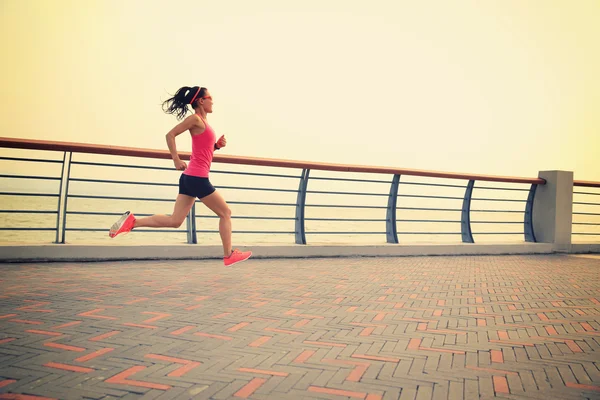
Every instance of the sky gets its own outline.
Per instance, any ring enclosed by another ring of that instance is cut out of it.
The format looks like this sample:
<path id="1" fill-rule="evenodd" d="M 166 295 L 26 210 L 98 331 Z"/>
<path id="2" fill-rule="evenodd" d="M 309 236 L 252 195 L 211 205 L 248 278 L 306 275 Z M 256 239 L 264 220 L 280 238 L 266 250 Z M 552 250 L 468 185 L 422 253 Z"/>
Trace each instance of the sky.
<path id="1" fill-rule="evenodd" d="M 514 0 L 495 1 L 465 0 L 445 1 L 265 0 L 197 1 L 127 0 L 0 0 L 0 47 L 3 59 L 0 101 L 0 136 L 160 149 L 166 149 L 165 135 L 178 121 L 161 110 L 160 103 L 182 86 L 207 86 L 215 102 L 209 120 L 218 135 L 225 134 L 229 144 L 219 154 L 511 176 L 536 177 L 540 170 L 574 170 L 575 179 L 600 181 L 600 1 Z M 182 135 L 177 138 L 178 150 L 191 150 L 190 136 Z"/>

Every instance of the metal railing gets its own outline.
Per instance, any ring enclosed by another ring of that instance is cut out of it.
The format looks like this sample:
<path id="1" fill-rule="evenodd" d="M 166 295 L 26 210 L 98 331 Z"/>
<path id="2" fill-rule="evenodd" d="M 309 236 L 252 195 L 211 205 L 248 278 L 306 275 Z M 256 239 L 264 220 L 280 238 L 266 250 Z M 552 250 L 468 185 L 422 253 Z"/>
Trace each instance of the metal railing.
<path id="1" fill-rule="evenodd" d="M 600 236 L 600 228 L 593 231 L 589 230 L 600 226 L 600 202 L 593 200 L 600 200 L 600 186 L 600 182 L 595 182 L 576 180 L 573 183 L 574 188 L 573 195 L 573 224 L 572 235 L 585 237 L 594 236 Z M 583 227 L 584 231 L 579 231 L 579 227 Z M 579 201 L 579 199 L 584 200 L 586 201 Z"/>
<path id="2" fill-rule="evenodd" d="M 232 217 L 249 220 L 286 221 L 290 229 L 270 230 L 240 230 L 233 233 L 262 234 L 282 234 L 293 235 L 296 244 L 307 244 L 307 235 L 380 235 L 388 243 L 398 243 L 400 235 L 460 235 L 464 243 L 474 243 L 474 235 L 522 235 L 526 242 L 536 242 L 532 223 L 533 201 L 537 186 L 546 184 L 543 179 L 493 176 L 366 166 L 346 165 L 219 155 L 215 154 L 214 164 L 223 164 L 295 170 L 298 174 L 237 171 L 214 169 L 210 175 L 227 174 L 242 177 L 245 182 L 258 177 L 296 182 L 297 188 L 249 185 L 215 186 L 219 188 L 235 191 L 278 193 L 296 197 L 294 202 L 260 201 L 228 201 L 229 204 L 236 204 L 294 209 L 294 216 L 245 215 Z M 177 183 L 135 179 L 107 179 L 73 175 L 74 170 L 83 173 L 91 167 L 131 172 L 135 175 L 145 171 L 155 172 L 166 171 L 176 172 L 172 168 L 129 164 L 121 162 L 101 162 L 78 159 L 84 154 L 138 157 L 150 159 L 171 159 L 168 151 L 47 141 L 0 138 L 0 147 L 7 148 L 60 152 L 63 160 L 25 157 L 0 157 L 0 160 L 23 163 L 60 164 L 60 173 L 51 176 L 5 173 L 0 178 L 22 180 L 36 180 L 59 182 L 56 190 L 39 193 L 16 191 L 1 191 L 0 196 L 43 196 L 56 198 L 56 210 L 1 209 L 0 214 L 13 213 L 43 213 L 56 215 L 56 224 L 52 227 L 31 227 L 1 226 L 0 230 L 36 230 L 55 231 L 55 243 L 65 243 L 69 231 L 107 232 L 108 227 L 79 227 L 70 225 L 70 216 L 118 216 L 121 212 L 111 212 L 101 208 L 93 210 L 72 209 L 70 203 L 77 199 L 136 202 L 174 202 L 174 197 L 130 196 L 73 192 L 71 184 L 114 185 L 168 187 L 176 187 Z M 306 222 L 361 222 L 376 223 L 380 228 L 362 231 L 352 230 L 330 230 L 306 231 Z M 215 233 L 219 231 L 196 229 L 197 218 L 216 218 L 216 216 L 197 216 L 195 205 L 187 217 L 185 229 L 136 229 L 136 232 L 186 232 L 188 243 L 197 243 L 196 233 Z M 330 209 L 354 211 L 370 210 L 379 213 L 377 218 L 349 217 L 307 217 L 307 210 Z M 460 224 L 460 231 L 446 232 L 434 232 L 397 229 L 414 223 L 423 224 Z M 397 218 L 399 212 L 413 212 L 460 213 L 460 219 L 436 218 Z M 480 215 L 504 213 L 522 215 L 519 220 L 502 221 L 472 218 L 475 214 Z M 337 183 L 357 185 L 361 188 L 369 185 L 384 186 L 380 191 L 352 190 L 330 190 Z M 314 176 L 316 171 L 341 173 L 345 175 L 368 174 L 383 178 L 371 179 L 358 179 L 350 177 Z M 507 224 L 523 227 L 508 232 L 473 230 L 473 227 L 503 225 Z M 406 177 L 463 181 L 464 184 L 406 180 Z M 473 203 L 489 205 L 498 203 L 513 204 L 519 208 L 505 209 L 492 206 L 472 207 Z M 410 200 L 423 203 L 433 200 L 442 203 L 457 203 L 453 206 L 430 206 L 426 204 L 409 204 Z M 312 200 L 321 196 L 346 199 L 343 205 L 341 200 L 330 203 Z M 381 204 L 371 205 L 355 201 L 358 197 L 380 200 Z M 437 191 L 446 189 L 461 193 L 444 196 Z M 475 191 L 486 193 L 503 193 L 503 196 L 495 195 L 474 196 Z M 325 185 L 325 190 L 309 188 L 309 183 Z M 180 152 L 181 159 L 189 159 L 190 153 Z M 502 187 L 490 186 L 491 183 L 502 183 Z"/>

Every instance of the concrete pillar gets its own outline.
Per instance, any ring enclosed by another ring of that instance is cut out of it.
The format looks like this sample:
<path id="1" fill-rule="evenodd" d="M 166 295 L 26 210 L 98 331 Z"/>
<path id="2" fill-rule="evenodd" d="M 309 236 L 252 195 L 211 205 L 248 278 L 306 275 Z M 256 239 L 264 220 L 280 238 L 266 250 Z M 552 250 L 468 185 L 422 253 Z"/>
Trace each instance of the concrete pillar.
<path id="1" fill-rule="evenodd" d="M 559 252 L 570 252 L 571 248 L 572 221 L 573 199 L 573 172 L 569 171 L 540 171 L 538 176 L 546 180 L 546 185 L 538 185 L 535 195 L 533 207 L 533 223 L 534 231 L 537 242 L 549 243 L 553 243 L 553 250 Z"/>

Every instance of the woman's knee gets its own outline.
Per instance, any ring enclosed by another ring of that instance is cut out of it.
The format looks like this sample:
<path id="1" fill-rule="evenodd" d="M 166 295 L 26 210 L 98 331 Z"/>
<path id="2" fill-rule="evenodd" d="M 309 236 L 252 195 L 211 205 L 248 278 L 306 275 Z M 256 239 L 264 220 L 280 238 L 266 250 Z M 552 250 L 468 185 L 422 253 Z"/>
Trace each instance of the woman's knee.
<path id="1" fill-rule="evenodd" d="M 225 207 L 220 210 L 219 211 L 217 214 L 220 218 L 230 218 L 231 216 L 231 209 L 226 205 Z"/>
<path id="2" fill-rule="evenodd" d="M 185 219 L 185 217 L 183 218 L 173 218 L 172 216 L 171 221 L 171 227 L 174 228 L 179 228 L 183 223 Z"/>

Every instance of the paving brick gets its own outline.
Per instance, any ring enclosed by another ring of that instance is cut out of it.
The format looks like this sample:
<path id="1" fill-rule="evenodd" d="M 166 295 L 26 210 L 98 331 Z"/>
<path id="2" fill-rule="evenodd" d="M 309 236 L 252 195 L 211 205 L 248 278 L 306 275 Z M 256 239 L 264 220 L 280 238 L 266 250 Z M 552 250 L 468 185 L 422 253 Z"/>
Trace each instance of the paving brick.
<path id="1" fill-rule="evenodd" d="M 222 390 L 228 386 L 228 383 L 219 382 L 215 382 L 212 384 L 207 388 L 206 388 L 199 393 L 193 396 L 194 400 L 198 399 L 199 400 L 205 400 L 212 399 L 214 395 Z M 169 394 L 168 390 L 165 394 L 165 395 Z"/>
<path id="2" fill-rule="evenodd" d="M 414 400 L 428 400 L 432 398 L 433 394 L 433 387 L 429 386 L 420 386 L 417 390 L 417 395 Z"/>
<path id="3" fill-rule="evenodd" d="M 523 371 L 518 374 L 525 393 L 534 393 L 538 390 L 538 386 L 535 379 L 534 375 L 532 371 Z"/>
<path id="4" fill-rule="evenodd" d="M 438 384 L 436 383 L 433 387 L 432 399 L 435 400 L 447 400 L 449 396 L 448 389 L 449 391 L 449 383 L 442 383 Z M 419 393 L 418 396 L 420 395 Z"/>
<path id="5" fill-rule="evenodd" d="M 535 370 L 531 371 L 535 380 L 535 382 L 537 386 L 539 391 L 549 390 L 552 388 L 547 374 L 545 370 L 546 369 L 542 370 Z"/>
<path id="6" fill-rule="evenodd" d="M 303 390 L 307 390 L 310 385 L 311 387 L 312 383 L 324 372 L 321 370 L 311 370 L 306 372 L 306 373 L 294 386 L 295 389 Z"/>
<path id="7" fill-rule="evenodd" d="M 576 382 L 584 384 L 593 384 L 594 381 L 600 381 L 600 371 L 596 368 L 590 365 L 590 371 L 592 371 L 593 376 L 594 380 L 586 370 L 583 365 L 574 363 L 570 363 L 569 366 L 576 380 Z"/>
<path id="8" fill-rule="evenodd" d="M 305 372 L 301 373 L 291 374 L 280 382 L 280 383 L 272 390 L 277 392 L 286 393 L 292 390 L 292 389 L 303 377 L 305 373 Z"/>
<path id="9" fill-rule="evenodd" d="M 479 377 L 478 382 L 478 389 L 480 396 L 481 396 L 485 398 L 489 398 L 494 397 L 495 393 L 492 377 Z"/>
<path id="10" fill-rule="evenodd" d="M 312 385 L 324 387 L 328 385 L 330 382 L 336 384 L 342 383 L 346 379 L 350 372 L 350 369 L 339 368 L 341 369 L 324 371 L 312 382 Z"/>
<path id="11" fill-rule="evenodd" d="M 459 400 L 465 398 L 464 395 L 464 382 L 451 382 L 453 381 L 449 382 L 448 391 L 448 400 Z"/>
<path id="12" fill-rule="evenodd" d="M 274 397 L 278 399 L 285 400 L 314 400 L 315 398 L 314 393 L 310 393 L 310 392 L 292 389 L 285 393 L 277 392 L 276 395 L 270 394 L 264 394 L 256 392 L 252 395 L 252 399 L 261 400 L 270 400 L 274 398 Z"/>
<path id="13" fill-rule="evenodd" d="M 564 387 L 564 383 L 557 368 L 555 367 L 546 367 L 545 370 L 547 378 L 548 381 L 552 388 L 559 388 Z"/>
<path id="14" fill-rule="evenodd" d="M 416 399 L 417 394 L 418 390 L 417 388 L 402 388 L 402 389 L 399 400 L 412 400 Z"/>
<path id="15" fill-rule="evenodd" d="M 521 378 L 519 375 L 508 374 L 506 377 L 510 391 L 510 393 L 517 395 L 521 395 L 523 394 L 525 390 L 522 383 Z"/>

